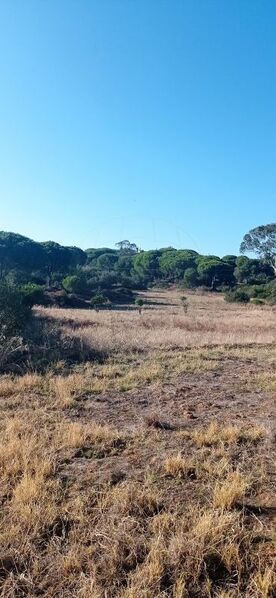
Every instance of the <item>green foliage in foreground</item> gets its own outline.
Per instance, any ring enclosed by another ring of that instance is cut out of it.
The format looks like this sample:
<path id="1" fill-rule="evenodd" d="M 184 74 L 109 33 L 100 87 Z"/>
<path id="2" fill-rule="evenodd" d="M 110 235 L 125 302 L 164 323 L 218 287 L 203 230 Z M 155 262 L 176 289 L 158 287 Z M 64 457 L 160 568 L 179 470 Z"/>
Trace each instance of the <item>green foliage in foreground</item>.
<path id="1" fill-rule="evenodd" d="M 30 282 L 20 287 L 20 290 L 22 294 L 23 302 L 25 305 L 31 308 L 35 305 L 47 305 L 48 301 L 42 286 Z"/>
<path id="2" fill-rule="evenodd" d="M 21 290 L 13 286 L 3 283 L 0 286 L 0 333 L 1 337 L 7 338 L 18 335 L 22 333 L 31 315 L 31 307 L 24 300 L 24 295 Z"/>

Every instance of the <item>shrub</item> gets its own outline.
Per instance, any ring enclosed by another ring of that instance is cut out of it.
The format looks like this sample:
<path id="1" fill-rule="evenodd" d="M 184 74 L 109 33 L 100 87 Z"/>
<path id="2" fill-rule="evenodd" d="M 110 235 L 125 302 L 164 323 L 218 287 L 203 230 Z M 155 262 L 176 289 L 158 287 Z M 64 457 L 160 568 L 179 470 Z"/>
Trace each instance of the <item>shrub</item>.
<path id="1" fill-rule="evenodd" d="M 252 298 L 251 301 L 252 304 L 257 305 L 264 305 L 264 301 L 262 299 L 256 298 Z"/>
<path id="2" fill-rule="evenodd" d="M 249 294 L 245 291 L 241 289 L 236 289 L 225 294 L 225 300 L 228 302 L 248 303 L 250 299 Z"/>
<path id="3" fill-rule="evenodd" d="M 275 303 L 276 305 L 276 281 L 274 281 L 266 285 L 268 289 L 268 293 L 267 298 L 269 303 L 274 305 Z"/>
<path id="4" fill-rule="evenodd" d="M 23 302 L 26 306 L 31 307 L 35 305 L 48 305 L 48 300 L 44 292 L 43 287 L 37 284 L 33 283 L 27 283 L 20 288 L 23 298 Z"/>
<path id="5" fill-rule="evenodd" d="M 235 293 L 239 292 L 246 293 L 248 297 L 252 300 L 253 299 L 263 300 L 271 304 L 276 304 L 276 281 L 272 281 L 266 284 L 244 285 L 240 288 L 236 289 Z"/>
<path id="6" fill-rule="evenodd" d="M 19 358 L 25 351 L 25 347 L 22 338 L 21 338 L 31 314 L 31 307 L 24 302 L 24 297 L 22 292 L 19 288 L 3 283 L 0 286 L 0 370 L 4 371 L 7 366 L 15 368 L 19 368 Z"/>
<path id="7" fill-rule="evenodd" d="M 64 278 L 62 282 L 63 288 L 69 293 L 77 294 L 81 295 L 85 295 L 87 294 L 88 286 L 84 276 L 80 275 L 69 275 Z"/>
<path id="8" fill-rule="evenodd" d="M 90 301 L 91 306 L 97 310 L 101 307 L 105 305 L 110 302 L 109 301 L 107 297 L 106 297 L 102 294 L 97 294 L 93 296 Z"/>
<path id="9" fill-rule="evenodd" d="M 181 296 L 180 298 L 184 312 L 187 313 L 188 309 L 188 300 L 186 296 Z"/>
<path id="10" fill-rule="evenodd" d="M 259 285 L 255 285 L 247 286 L 246 289 L 246 293 L 247 291 L 251 298 L 265 299 L 267 297 L 268 293 L 268 285 L 261 284 Z"/>
<path id="11" fill-rule="evenodd" d="M 69 367 L 71 364 L 84 362 L 88 360 L 95 360 L 100 361 L 107 356 L 103 352 L 99 352 L 87 345 L 85 339 L 72 335 L 69 331 L 68 333 L 53 321 L 39 317 L 36 315 L 26 327 L 25 337 L 27 341 L 28 357 L 27 367 L 33 370 L 44 372 L 48 370 L 50 366 L 53 368 L 62 362 Z M 24 359 L 21 364 L 24 366 Z"/>
<path id="12" fill-rule="evenodd" d="M 7 337 L 0 332 L 0 372 L 21 370 L 19 363 L 22 356 L 25 352 L 26 348 L 21 337 L 17 336 Z"/>
<path id="13" fill-rule="evenodd" d="M 224 285 L 220 285 L 217 287 L 217 291 L 225 294 L 232 290 L 230 285 L 222 284 Z"/>
<path id="14" fill-rule="evenodd" d="M 144 302 L 141 298 L 137 297 L 135 300 L 135 304 L 138 308 L 139 313 L 141 314 L 142 308 L 144 304 Z"/>
<path id="15" fill-rule="evenodd" d="M 24 300 L 24 294 L 19 288 L 5 284 L 0 284 L 0 335 L 6 338 L 15 336 L 22 333 L 31 314 L 31 307 L 28 303 L 26 304 Z"/>

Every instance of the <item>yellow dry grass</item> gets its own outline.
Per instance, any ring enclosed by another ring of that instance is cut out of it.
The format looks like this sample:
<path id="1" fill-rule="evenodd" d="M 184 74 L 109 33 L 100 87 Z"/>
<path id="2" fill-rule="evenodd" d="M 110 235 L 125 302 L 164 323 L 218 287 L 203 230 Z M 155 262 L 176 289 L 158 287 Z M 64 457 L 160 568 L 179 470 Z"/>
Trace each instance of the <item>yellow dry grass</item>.
<path id="1" fill-rule="evenodd" d="M 96 483 L 96 472 L 90 474 L 80 494 L 77 475 L 66 489 L 60 476 L 63 456 L 80 447 L 90 445 L 107 446 L 119 437 L 118 431 L 109 426 L 90 422 L 85 423 L 68 421 L 61 406 L 59 421 L 45 409 L 33 414 L 22 412 L 19 418 L 8 418 L 2 429 L 0 449 L 0 468 L 3 507 L 0 519 L 2 560 L 6 565 L 1 584 L 1 596 L 16 596 L 20 594 L 35 595 L 38 589 L 50 597 L 76 596 L 123 597 L 135 596 L 168 597 L 188 596 L 196 589 L 204 597 L 217 594 L 216 575 L 235 580 L 235 596 L 244 596 L 246 586 L 253 596 L 272 596 L 275 586 L 273 563 L 269 557 L 265 566 L 260 552 L 251 551 L 254 544 L 254 529 L 245 528 L 242 514 L 233 509 L 236 501 L 243 501 L 246 492 L 250 490 L 250 480 L 238 470 L 230 472 L 224 467 L 209 472 L 209 481 L 205 488 L 206 504 L 199 506 L 197 498 L 190 494 L 186 505 L 171 487 L 172 499 L 166 500 L 166 483 L 183 483 L 190 461 L 180 454 L 167 456 L 164 466 L 168 481 L 162 476 L 162 484 L 156 484 L 159 469 L 139 480 L 127 480 L 115 485 Z M 21 575 L 22 567 L 27 573 L 27 580 Z M 203 456 L 199 452 L 197 459 L 201 461 Z M 137 430 L 137 443 L 141 436 Z M 209 454 L 210 461 L 216 458 Z M 155 439 L 150 437 L 154 447 Z"/>
<path id="2" fill-rule="evenodd" d="M 37 391 L 43 383 L 42 377 L 35 373 L 28 373 L 23 376 L 17 376 L 15 379 L 10 376 L 5 376 L 5 375 L 0 378 L 0 397 L 8 397 L 16 393 L 20 394 L 22 392 L 29 392 L 34 390 Z M 14 383 L 16 379 L 16 384 Z"/>
<path id="3" fill-rule="evenodd" d="M 183 477 L 185 474 L 189 466 L 186 459 L 184 459 L 180 452 L 176 455 L 172 455 L 166 458 L 165 462 L 164 463 L 164 468 L 165 474 L 174 477 Z"/>
<path id="4" fill-rule="evenodd" d="M 96 446 L 111 444 L 123 438 L 119 431 L 110 426 L 99 424 L 92 422 L 85 424 L 77 422 L 67 422 L 67 421 L 59 424 L 56 437 L 57 445 L 62 448 L 78 448 L 87 444 L 92 445 L 98 445 Z"/>
<path id="5" fill-rule="evenodd" d="M 253 426 L 245 428 L 235 425 L 230 425 L 220 426 L 217 421 L 215 421 L 210 423 L 206 429 L 200 430 L 196 430 L 193 434 L 193 440 L 198 447 L 216 445 L 220 443 L 232 443 L 240 441 L 247 442 L 255 442 L 261 439 L 265 434 L 265 429 L 261 426 Z"/>
<path id="6" fill-rule="evenodd" d="M 189 309 L 187 314 L 183 313 L 180 298 L 181 292 L 153 291 L 146 295 L 147 304 L 141 316 L 136 309 L 113 311 L 76 310 L 52 308 L 39 308 L 39 313 L 62 324 L 66 333 L 81 338 L 85 345 L 97 351 L 104 351 L 110 353 L 115 351 L 119 352 L 193 347 L 225 345 L 267 344 L 275 343 L 276 334 L 275 309 L 271 307 L 259 308 L 249 305 L 227 304 L 221 296 L 217 295 L 213 296 L 188 293 Z M 75 329 L 70 328 L 73 320 Z M 155 303 L 159 304 L 156 309 Z"/>
<path id="7" fill-rule="evenodd" d="M 259 364 L 264 375 L 272 370 L 275 348 L 270 344 L 274 333 L 273 312 L 268 308 L 238 307 L 224 304 L 220 298 L 190 295 L 187 315 L 178 304 L 178 295 L 159 292 L 151 295 L 170 304 L 144 310 L 142 314 L 123 312 L 100 313 L 58 310 L 47 311 L 68 330 L 72 316 L 82 329 L 74 328 L 73 334 L 84 334 L 94 348 L 109 349 L 109 358 L 103 363 L 91 362 L 69 370 L 68 366 L 43 375 L 29 373 L 24 376 L 0 376 L 0 597 L 5 598 L 43 597 L 48 598 L 274 598 L 276 591 L 275 564 L 275 540 L 272 517 L 251 514 L 247 504 L 265 497 L 265 504 L 270 504 L 273 488 L 273 434 L 251 417 L 249 421 L 211 420 L 209 399 L 202 418 L 187 418 L 186 393 L 191 392 L 195 407 L 199 400 L 203 411 L 205 398 L 200 395 L 210 379 L 216 393 L 219 383 L 215 377 L 227 360 L 242 365 L 241 385 L 247 385 L 250 374 L 246 364 L 254 371 Z M 176 425 L 165 429 L 146 425 L 146 415 L 156 413 L 162 423 L 168 403 Z M 127 413 L 126 423 L 117 417 L 122 396 Z M 193 383 L 205 376 L 199 394 Z M 141 411 L 131 411 L 135 396 Z M 163 400 L 166 388 L 170 399 Z M 246 347 L 251 342 L 260 344 Z"/>
<path id="8" fill-rule="evenodd" d="M 250 486 L 249 478 L 244 476 L 238 469 L 234 471 L 229 473 L 226 478 L 222 481 L 217 482 L 214 488 L 213 502 L 216 508 L 226 509 L 230 509 L 236 503 L 242 501 L 244 498 L 246 493 Z"/>
<path id="9" fill-rule="evenodd" d="M 173 376 L 188 373 L 213 370 L 218 366 L 219 362 L 216 358 L 208 357 L 208 349 L 195 349 L 186 353 L 182 351 L 159 351 L 141 355 L 137 358 L 136 354 L 116 355 L 108 359 L 102 364 L 90 362 L 83 367 L 81 372 L 75 372 L 68 375 L 52 375 L 40 376 L 36 374 L 26 374 L 22 376 L 3 376 L 0 380 L 0 397 L 5 398 L 20 395 L 20 393 L 42 390 L 47 390 L 56 406 L 65 409 L 73 407 L 80 396 L 84 393 L 100 393 L 115 390 L 124 392 L 138 387 L 161 382 Z"/>
<path id="10" fill-rule="evenodd" d="M 268 372 L 263 372 L 256 375 L 250 378 L 250 384 L 258 387 L 259 389 L 264 390 L 276 392 L 276 372 L 270 371 Z"/>

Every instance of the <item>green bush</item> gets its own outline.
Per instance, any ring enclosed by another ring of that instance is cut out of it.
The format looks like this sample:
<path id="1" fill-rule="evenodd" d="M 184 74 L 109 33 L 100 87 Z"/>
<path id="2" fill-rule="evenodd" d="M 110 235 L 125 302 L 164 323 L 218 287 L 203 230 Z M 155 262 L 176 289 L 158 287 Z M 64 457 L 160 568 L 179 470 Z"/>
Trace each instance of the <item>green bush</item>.
<path id="1" fill-rule="evenodd" d="M 252 304 L 260 306 L 265 304 L 264 300 L 257 298 L 252 298 L 251 301 Z"/>
<path id="2" fill-rule="evenodd" d="M 188 299 L 187 297 L 183 295 L 183 296 L 180 297 L 180 298 L 184 312 L 187 313 L 188 309 Z"/>
<path id="3" fill-rule="evenodd" d="M 216 290 L 221 293 L 225 294 L 231 291 L 232 289 L 232 287 L 228 285 L 222 284 L 224 285 L 219 285 Z"/>
<path id="4" fill-rule="evenodd" d="M 141 298 L 136 298 L 135 301 L 135 305 L 136 305 L 141 308 L 142 306 L 143 308 L 144 302 Z"/>
<path id="5" fill-rule="evenodd" d="M 142 312 L 142 308 L 144 304 L 144 302 L 141 298 L 137 297 L 136 296 L 135 303 L 135 304 L 138 308 L 139 314 L 143 313 Z"/>
<path id="6" fill-rule="evenodd" d="M 271 281 L 273 282 L 268 283 L 267 288 L 268 293 L 267 295 L 267 299 L 269 303 L 275 305 L 276 303 L 276 281 Z"/>
<path id="7" fill-rule="evenodd" d="M 248 294 L 250 298 L 264 300 L 271 304 L 276 304 L 276 281 L 272 281 L 266 284 L 254 285 L 249 285 L 243 286 L 243 290 Z"/>
<path id="8" fill-rule="evenodd" d="M 28 283 L 20 287 L 20 291 L 22 292 L 23 302 L 26 306 L 31 307 L 35 305 L 48 305 L 48 300 L 44 292 L 43 287 L 34 283 Z"/>
<path id="9" fill-rule="evenodd" d="M 268 285 L 264 284 L 259 284 L 261 285 L 247 285 L 243 287 L 250 297 L 253 298 L 266 299 L 266 298 L 268 294 Z"/>
<path id="10" fill-rule="evenodd" d="M 79 295 L 86 295 L 88 290 L 88 286 L 84 276 L 80 275 L 69 275 L 64 278 L 62 282 L 62 286 L 67 292 L 71 294 L 71 293 Z"/>
<path id="11" fill-rule="evenodd" d="M 250 298 L 248 293 L 242 289 L 235 289 L 237 290 L 230 291 L 225 294 L 225 300 L 228 302 L 235 302 L 247 304 L 250 300 Z"/>
<path id="12" fill-rule="evenodd" d="M 0 335 L 6 338 L 15 336 L 21 334 L 25 327 L 31 315 L 31 306 L 25 303 L 23 293 L 19 288 L 2 283 L 0 286 Z"/>
<path id="13" fill-rule="evenodd" d="M 96 310 L 103 306 L 108 304 L 109 302 L 108 298 L 106 297 L 102 294 L 97 294 L 93 296 L 90 301 L 90 305 L 96 309 Z"/>

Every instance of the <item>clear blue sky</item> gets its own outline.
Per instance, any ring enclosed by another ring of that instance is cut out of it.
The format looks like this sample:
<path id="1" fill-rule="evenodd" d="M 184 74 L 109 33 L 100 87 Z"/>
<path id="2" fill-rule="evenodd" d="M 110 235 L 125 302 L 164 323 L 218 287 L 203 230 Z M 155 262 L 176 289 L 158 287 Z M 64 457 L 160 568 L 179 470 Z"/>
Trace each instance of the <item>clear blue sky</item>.
<path id="1" fill-rule="evenodd" d="M 1 229 L 15 231 L 38 240 L 52 239 L 64 244 L 88 246 L 113 246 L 116 241 L 126 238 L 144 248 L 168 246 L 189 247 L 205 253 L 219 254 L 237 253 L 242 235 L 252 227 L 276 220 L 276 0 L 100 0 L 1 0 L 0 7 L 0 164 Z"/>

